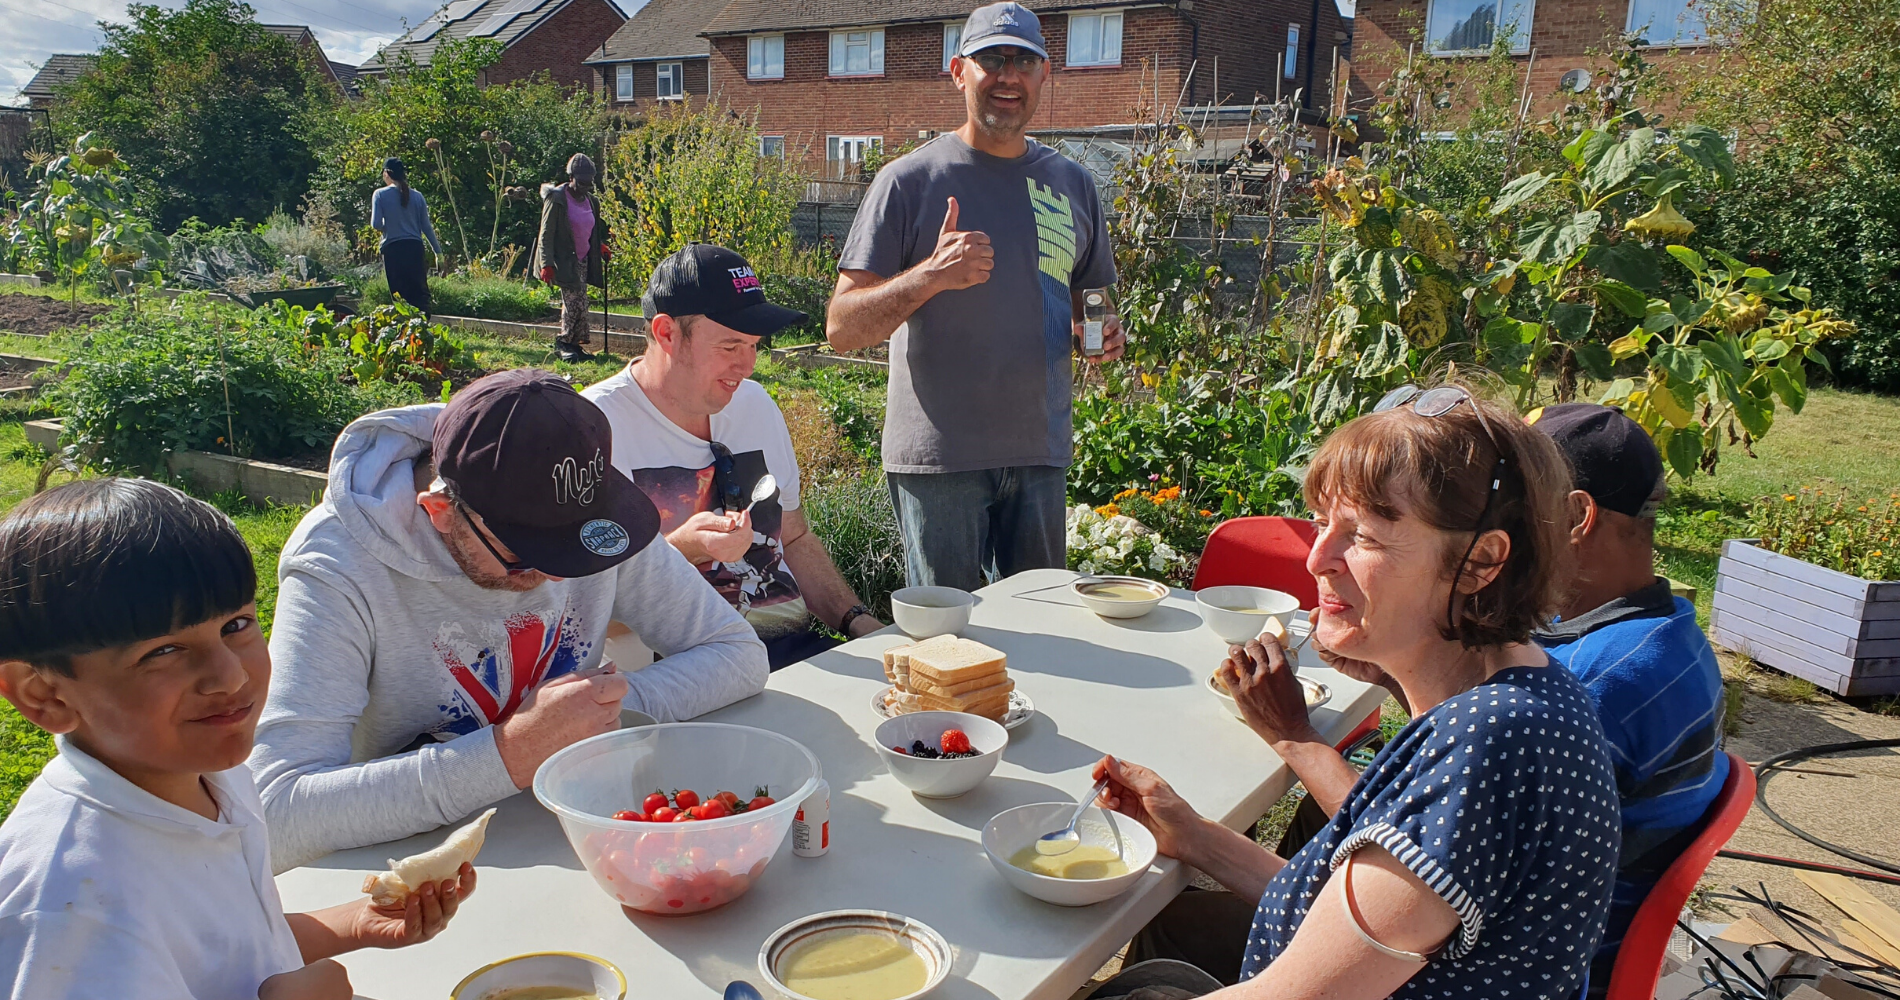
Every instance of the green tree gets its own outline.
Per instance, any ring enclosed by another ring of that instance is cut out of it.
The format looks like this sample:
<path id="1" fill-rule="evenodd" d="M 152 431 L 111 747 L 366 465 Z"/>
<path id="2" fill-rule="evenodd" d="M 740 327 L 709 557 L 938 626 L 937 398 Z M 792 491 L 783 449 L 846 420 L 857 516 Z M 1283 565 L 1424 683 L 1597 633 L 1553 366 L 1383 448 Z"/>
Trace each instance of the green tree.
<path id="1" fill-rule="evenodd" d="M 323 172 L 318 184 L 340 205 L 354 208 L 356 224 L 366 221 L 368 198 L 381 183 L 382 163 L 389 155 L 403 158 L 412 186 L 423 192 L 446 251 L 464 260 L 483 254 L 499 220 L 500 243 L 526 248 L 536 236 L 540 207 L 536 184 L 564 179 L 565 161 L 577 151 L 598 154 L 607 119 L 600 103 L 589 92 L 570 92 L 542 74 L 530 79 L 483 87 L 480 74 L 500 57 L 502 47 L 491 39 L 449 41 L 436 49 L 428 65 L 418 65 L 405 52 L 396 58 L 385 79 L 365 81 L 363 97 L 341 110 L 323 144 Z M 489 174 L 494 142 L 510 142 L 508 178 L 529 189 L 529 198 L 497 199 Z"/>
<path id="2" fill-rule="evenodd" d="M 1752 249 L 1748 261 L 1775 270 L 1790 270 L 1862 329 L 1856 337 L 1839 345 L 1837 372 L 1847 381 L 1900 393 L 1900 186 L 1893 182 L 1900 173 L 1900 0 L 1840 4 L 1827 0 L 1779 0 L 1759 18 L 1739 0 L 1711 0 L 1711 19 L 1728 41 L 1681 83 L 1696 120 L 1737 136 L 1740 159 L 1734 193 L 1690 214 L 1710 242 Z"/>
<path id="3" fill-rule="evenodd" d="M 189 0 L 180 10 L 135 3 L 127 6 L 128 24 L 103 24 L 104 41 L 94 69 L 68 86 L 53 117 L 66 143 L 86 131 L 127 160 L 136 193 L 167 232 L 192 215 L 220 225 L 242 218 L 261 220 L 275 208 L 300 202 L 316 163 L 308 136 L 335 107 L 338 94 L 317 71 L 314 55 L 256 24 L 253 8 L 236 0 Z"/>

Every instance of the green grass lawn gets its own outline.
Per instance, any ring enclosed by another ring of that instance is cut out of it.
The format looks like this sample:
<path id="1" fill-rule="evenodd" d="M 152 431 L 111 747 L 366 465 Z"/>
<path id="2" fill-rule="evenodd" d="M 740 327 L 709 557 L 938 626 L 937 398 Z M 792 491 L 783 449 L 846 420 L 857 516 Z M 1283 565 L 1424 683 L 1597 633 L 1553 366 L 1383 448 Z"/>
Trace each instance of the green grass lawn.
<path id="1" fill-rule="evenodd" d="M 1900 398 L 1817 389 L 1800 415 L 1779 414 L 1769 436 L 1753 447 L 1757 457 L 1751 458 L 1738 447 L 1725 449 L 1717 474 L 1685 483 L 1673 479 L 1670 498 L 1658 522 L 1657 545 L 1660 568 L 1669 578 L 1696 586 L 1699 618 L 1706 627 L 1720 549 L 1726 539 L 1747 536 L 1747 509 L 1757 497 L 1781 494 L 1825 480 L 1856 491 L 1886 493 L 1900 482 Z"/>

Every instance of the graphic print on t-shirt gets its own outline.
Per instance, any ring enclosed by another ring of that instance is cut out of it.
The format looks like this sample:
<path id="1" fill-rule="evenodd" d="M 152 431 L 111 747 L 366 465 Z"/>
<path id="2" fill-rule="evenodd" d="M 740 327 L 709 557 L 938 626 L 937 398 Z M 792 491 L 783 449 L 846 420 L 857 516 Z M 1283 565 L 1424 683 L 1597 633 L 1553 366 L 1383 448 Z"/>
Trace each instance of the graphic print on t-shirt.
<path id="1" fill-rule="evenodd" d="M 1029 176 L 1026 181 L 1037 233 L 1038 251 L 1038 281 L 1043 297 L 1043 319 L 1047 377 L 1044 399 L 1048 401 L 1066 401 L 1071 393 L 1069 359 L 1073 349 L 1073 308 L 1071 288 L 1077 245 L 1072 199 Z M 1047 405 L 1047 432 L 1051 441 L 1065 440 L 1073 433 L 1070 409 L 1065 405 Z"/>
<path id="2" fill-rule="evenodd" d="M 472 634 L 464 621 L 450 621 L 440 624 L 431 646 L 452 683 L 448 700 L 438 706 L 445 720 L 433 731 L 438 740 L 451 739 L 503 721 L 517 709 L 529 691 L 547 679 L 573 672 L 583 663 L 593 644 L 581 640 L 583 626 L 568 607 L 555 611 L 518 613 L 498 622 L 481 623 Z"/>
<path id="3" fill-rule="evenodd" d="M 806 611 L 799 587 L 784 559 L 782 540 L 783 512 L 776 496 L 752 507 L 753 543 L 740 561 L 701 566 L 702 574 L 763 636 L 771 636 L 805 626 Z M 670 467 L 634 469 L 630 477 L 653 502 L 659 513 L 661 534 L 669 534 L 696 513 L 725 507 L 715 480 L 714 468 L 710 465 L 701 469 Z M 749 499 L 752 488 L 768 470 L 763 450 L 734 453 L 733 479 L 739 495 Z"/>

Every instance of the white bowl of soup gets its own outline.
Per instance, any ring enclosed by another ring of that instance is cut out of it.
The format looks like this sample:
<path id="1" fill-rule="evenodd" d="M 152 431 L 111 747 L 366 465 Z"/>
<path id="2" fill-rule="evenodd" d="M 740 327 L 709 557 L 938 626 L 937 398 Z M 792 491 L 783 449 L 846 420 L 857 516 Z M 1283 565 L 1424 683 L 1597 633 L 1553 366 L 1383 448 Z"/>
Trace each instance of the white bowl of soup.
<path id="1" fill-rule="evenodd" d="M 891 594 L 892 618 L 901 630 L 915 640 L 945 634 L 960 635 L 968 623 L 975 600 L 974 594 L 955 588 L 938 586 L 903 587 Z"/>
<path id="2" fill-rule="evenodd" d="M 1157 849 L 1153 835 L 1137 821 L 1091 806 L 1076 827 L 1081 843 L 1067 855 L 1039 856 L 1035 844 L 1042 835 L 1063 828 L 1074 813 L 1075 802 L 1026 804 L 998 813 L 985 827 L 981 842 L 996 872 L 1012 887 L 1038 899 L 1061 906 L 1085 906 L 1108 900 L 1134 887 L 1155 860 Z"/>
<path id="3" fill-rule="evenodd" d="M 811 915 L 786 924 L 766 939 L 757 958 L 761 975 L 774 990 L 791 1000 L 914 1000 L 940 985 L 949 973 L 954 953 L 942 935 L 923 923 L 898 914 L 875 910 L 838 910 Z"/>
<path id="4" fill-rule="evenodd" d="M 610 962 L 594 956 L 568 952 L 540 952 L 511 957 L 480 968 L 466 977 L 452 991 L 450 1000 L 624 1000 L 627 986 L 623 973 Z"/>
<path id="5" fill-rule="evenodd" d="M 1300 606 L 1299 599 L 1290 594 L 1267 588 L 1248 586 L 1219 586 L 1198 590 L 1195 595 L 1203 620 L 1217 636 L 1229 643 L 1242 644 L 1258 638 L 1270 620 L 1275 621 L 1283 632 Z"/>
<path id="6" fill-rule="evenodd" d="M 1151 612 L 1170 592 L 1167 586 L 1158 582 L 1130 576 L 1091 576 L 1076 580 L 1069 587 L 1085 607 L 1102 617 L 1120 619 L 1138 618 Z"/>

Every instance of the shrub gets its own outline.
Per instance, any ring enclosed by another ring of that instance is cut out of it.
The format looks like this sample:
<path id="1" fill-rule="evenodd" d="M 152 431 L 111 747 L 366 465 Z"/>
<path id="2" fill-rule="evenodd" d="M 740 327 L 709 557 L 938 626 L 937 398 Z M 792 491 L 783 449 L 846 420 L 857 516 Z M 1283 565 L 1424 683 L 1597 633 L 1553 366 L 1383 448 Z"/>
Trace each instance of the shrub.
<path id="1" fill-rule="evenodd" d="M 1750 510 L 1750 527 L 1764 548 L 1869 580 L 1900 580 L 1900 492 L 1891 492 L 1886 496 L 1856 496 L 1844 489 L 1813 485 L 1782 496 L 1760 498 Z"/>
<path id="2" fill-rule="evenodd" d="M 1067 563 L 1070 568 L 1085 574 L 1126 575 L 1165 581 L 1171 579 L 1183 582 L 1191 570 L 1188 560 L 1151 528 L 1120 512 L 1112 504 L 1096 509 L 1080 503 L 1070 508 L 1066 516 Z"/>
<path id="3" fill-rule="evenodd" d="M 906 584 L 903 545 L 883 474 L 873 470 L 854 477 L 836 477 L 807 483 L 800 501 L 811 531 L 821 540 L 848 584 L 882 621 L 890 621 L 890 593 Z"/>
<path id="4" fill-rule="evenodd" d="M 450 391 L 446 378 L 452 366 L 467 368 L 475 361 L 467 343 L 444 326 L 432 323 L 416 308 L 403 304 L 386 304 L 368 313 L 338 319 L 321 307 L 313 310 L 273 303 L 276 324 L 286 329 L 302 331 L 306 348 L 344 353 L 350 362 L 350 370 L 360 384 L 376 381 L 406 381 L 429 387 L 439 382 L 445 402 Z"/>
<path id="5" fill-rule="evenodd" d="M 305 202 L 302 220 L 295 219 L 281 209 L 273 213 L 259 229 L 259 235 L 285 261 L 299 256 L 305 259 L 314 277 L 333 278 L 340 275 L 349 267 L 351 249 L 346 231 L 338 220 L 336 211 L 328 196 L 314 192 Z"/>
<path id="6" fill-rule="evenodd" d="M 432 312 L 443 315 L 472 317 L 514 322 L 528 322 L 546 319 L 558 312 L 558 305 L 552 302 L 546 286 L 530 285 L 497 277 L 471 278 L 430 276 L 429 283 Z M 365 282 L 360 300 L 365 307 L 386 305 L 394 301 L 385 278 L 378 277 Z"/>
<path id="7" fill-rule="evenodd" d="M 82 349 L 75 351 L 69 376 L 49 393 L 49 401 L 66 419 L 65 437 L 92 463 L 106 469 L 152 473 L 164 470 L 167 450 L 194 449 L 279 460 L 326 449 L 345 423 L 366 411 L 423 400 L 416 386 L 377 382 L 355 385 L 346 353 L 304 347 L 302 331 L 284 324 L 282 311 L 246 312 L 185 295 L 160 309 L 148 303 L 136 313 L 124 306 L 96 325 Z"/>

